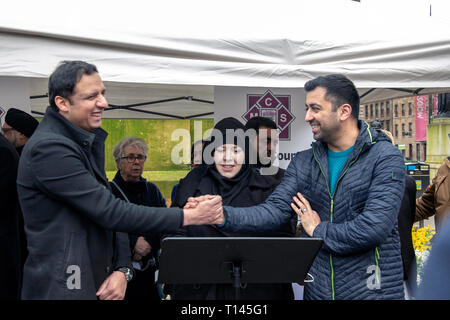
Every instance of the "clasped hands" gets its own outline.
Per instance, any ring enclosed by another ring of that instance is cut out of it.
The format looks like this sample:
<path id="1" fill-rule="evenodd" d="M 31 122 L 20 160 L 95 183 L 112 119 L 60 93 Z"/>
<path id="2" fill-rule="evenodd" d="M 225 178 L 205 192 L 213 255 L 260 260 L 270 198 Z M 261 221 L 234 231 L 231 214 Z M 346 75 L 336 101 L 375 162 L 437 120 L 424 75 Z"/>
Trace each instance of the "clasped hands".
<path id="1" fill-rule="evenodd" d="M 222 204 L 222 200 L 221 196 L 207 195 L 196 197 L 192 197 L 188 198 L 187 202 L 183 208 L 185 218 L 184 219 L 184 225 L 199 224 L 223 224 L 224 218 Z M 315 229 L 321 222 L 319 215 L 311 207 L 308 200 L 299 193 L 293 197 L 294 203 L 290 203 L 292 208 L 300 218 L 303 229 L 311 238 Z"/>
<path id="2" fill-rule="evenodd" d="M 224 224 L 224 217 L 222 204 L 222 200 L 221 196 L 215 195 L 204 195 L 197 197 L 192 197 L 188 198 L 187 202 L 183 208 L 184 215 L 184 219 L 183 226 L 191 225 L 212 224 Z"/>

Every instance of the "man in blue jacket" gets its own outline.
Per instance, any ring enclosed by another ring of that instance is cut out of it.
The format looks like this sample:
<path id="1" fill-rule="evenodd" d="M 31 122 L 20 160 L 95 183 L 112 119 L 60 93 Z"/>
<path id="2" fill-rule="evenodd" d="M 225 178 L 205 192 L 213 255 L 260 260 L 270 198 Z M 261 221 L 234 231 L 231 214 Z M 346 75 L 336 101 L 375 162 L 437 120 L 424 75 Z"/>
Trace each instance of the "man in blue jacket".
<path id="1" fill-rule="evenodd" d="M 294 209 L 298 213 L 306 236 L 323 239 L 323 245 L 309 272 L 315 280 L 305 285 L 305 299 L 404 299 L 401 248 L 397 224 L 397 217 L 404 190 L 405 178 L 403 157 L 384 133 L 375 131 L 362 121 L 358 121 L 359 103 L 358 93 L 353 83 L 343 75 L 329 75 L 311 80 L 305 84 L 306 96 L 306 122 L 310 123 L 315 141 L 310 149 L 297 153 L 286 170 L 283 180 L 274 192 L 263 204 L 248 208 L 224 207 L 225 221 L 224 230 L 240 230 L 248 232 L 272 229 L 290 219 Z"/>

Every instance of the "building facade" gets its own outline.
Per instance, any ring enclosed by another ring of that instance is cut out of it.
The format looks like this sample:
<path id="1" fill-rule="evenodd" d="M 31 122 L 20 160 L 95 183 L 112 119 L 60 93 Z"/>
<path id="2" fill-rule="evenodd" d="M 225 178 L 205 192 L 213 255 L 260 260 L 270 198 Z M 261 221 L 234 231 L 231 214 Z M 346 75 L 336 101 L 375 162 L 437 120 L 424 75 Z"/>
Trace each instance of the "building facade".
<path id="1" fill-rule="evenodd" d="M 383 129 L 391 132 L 394 138 L 394 142 L 404 156 L 406 161 L 426 161 L 426 141 L 416 141 L 416 113 L 415 96 L 409 97 L 386 100 L 368 103 L 360 106 L 360 119 L 364 120 L 370 124 L 374 121 L 378 121 Z M 428 103 L 425 104 L 428 112 Z"/>

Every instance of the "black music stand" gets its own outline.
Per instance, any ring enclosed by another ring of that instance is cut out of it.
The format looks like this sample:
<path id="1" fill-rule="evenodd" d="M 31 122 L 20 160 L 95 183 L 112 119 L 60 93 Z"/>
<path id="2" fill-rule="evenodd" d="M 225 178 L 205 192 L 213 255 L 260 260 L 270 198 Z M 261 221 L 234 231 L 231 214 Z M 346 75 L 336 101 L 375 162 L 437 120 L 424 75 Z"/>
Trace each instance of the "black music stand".
<path id="1" fill-rule="evenodd" d="M 247 283 L 291 283 L 295 282 L 303 284 L 309 270 L 324 240 L 315 238 L 231 237 L 202 237 L 198 238 L 184 237 L 170 237 L 162 240 L 158 279 L 158 283 L 173 284 L 232 284 L 235 289 L 235 299 L 239 299 L 241 285 Z"/>

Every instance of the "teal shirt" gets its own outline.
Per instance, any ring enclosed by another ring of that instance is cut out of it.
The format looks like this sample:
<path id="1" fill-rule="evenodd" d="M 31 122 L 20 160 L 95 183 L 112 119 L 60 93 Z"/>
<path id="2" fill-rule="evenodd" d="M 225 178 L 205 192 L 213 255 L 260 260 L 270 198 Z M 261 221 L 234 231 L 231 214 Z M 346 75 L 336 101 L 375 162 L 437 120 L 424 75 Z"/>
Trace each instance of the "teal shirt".
<path id="1" fill-rule="evenodd" d="M 340 174 L 343 167 L 354 147 L 354 145 L 348 149 L 340 152 L 334 152 L 328 149 L 328 166 L 329 170 L 330 190 L 331 194 L 333 195 Z"/>

